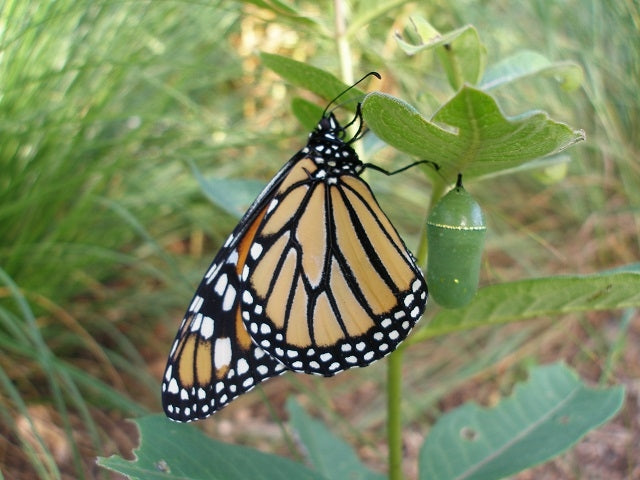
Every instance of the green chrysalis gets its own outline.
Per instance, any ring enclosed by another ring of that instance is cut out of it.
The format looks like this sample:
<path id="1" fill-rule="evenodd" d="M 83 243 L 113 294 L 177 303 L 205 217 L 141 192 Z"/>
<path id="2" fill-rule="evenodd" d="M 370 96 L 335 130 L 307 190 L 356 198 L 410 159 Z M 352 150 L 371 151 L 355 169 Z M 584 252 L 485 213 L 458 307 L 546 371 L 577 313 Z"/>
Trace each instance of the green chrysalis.
<path id="1" fill-rule="evenodd" d="M 462 186 L 462 177 L 460 173 L 455 187 L 442 197 L 430 214 L 427 220 L 428 253 L 427 280 L 430 295 L 440 305 L 447 308 L 459 308 L 470 302 L 477 290 L 486 229 L 485 219 L 480 206 Z"/>

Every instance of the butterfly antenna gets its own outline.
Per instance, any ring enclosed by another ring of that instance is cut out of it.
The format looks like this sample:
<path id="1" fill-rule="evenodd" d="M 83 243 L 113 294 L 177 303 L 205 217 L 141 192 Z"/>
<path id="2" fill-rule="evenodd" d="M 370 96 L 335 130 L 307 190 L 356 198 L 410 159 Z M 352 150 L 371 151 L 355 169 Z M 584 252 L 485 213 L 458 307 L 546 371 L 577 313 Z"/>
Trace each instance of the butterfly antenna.
<path id="1" fill-rule="evenodd" d="M 376 78 L 381 79 L 381 75 L 378 72 L 372 71 L 363 76 L 362 78 L 344 90 L 329 102 L 329 103 L 324 110 L 322 116 L 325 117 L 327 112 L 330 108 L 337 100 L 366 79 L 371 76 L 375 76 Z"/>

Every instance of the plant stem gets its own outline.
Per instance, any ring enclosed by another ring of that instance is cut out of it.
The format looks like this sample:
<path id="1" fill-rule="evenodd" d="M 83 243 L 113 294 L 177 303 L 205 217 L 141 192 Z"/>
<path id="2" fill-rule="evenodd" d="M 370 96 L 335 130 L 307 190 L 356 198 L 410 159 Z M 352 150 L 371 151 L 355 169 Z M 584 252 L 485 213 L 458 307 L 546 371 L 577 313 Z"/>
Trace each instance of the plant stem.
<path id="1" fill-rule="evenodd" d="M 403 480 L 402 464 L 403 456 L 402 431 L 401 397 L 402 395 L 402 370 L 404 349 L 400 347 L 388 357 L 387 366 L 387 435 L 389 480 Z"/>
<path id="2" fill-rule="evenodd" d="M 335 37 L 338 56 L 340 63 L 341 78 L 346 84 L 350 85 L 354 83 L 353 74 L 353 68 L 351 60 L 351 55 L 349 43 L 347 35 L 347 24 L 345 10 L 346 5 L 344 0 L 334 0 Z"/>
<path id="3" fill-rule="evenodd" d="M 402 469 L 403 450 L 402 439 L 402 417 L 401 410 L 402 388 L 402 377 L 403 355 L 406 344 L 402 345 L 388 357 L 387 366 L 387 432 L 389 480 L 402 480 L 403 476 Z M 421 267 L 426 266 L 427 252 L 427 246 L 426 229 L 421 236 L 417 252 L 417 264 Z M 429 213 L 444 193 L 445 186 L 444 182 L 434 182 L 429 207 Z"/>

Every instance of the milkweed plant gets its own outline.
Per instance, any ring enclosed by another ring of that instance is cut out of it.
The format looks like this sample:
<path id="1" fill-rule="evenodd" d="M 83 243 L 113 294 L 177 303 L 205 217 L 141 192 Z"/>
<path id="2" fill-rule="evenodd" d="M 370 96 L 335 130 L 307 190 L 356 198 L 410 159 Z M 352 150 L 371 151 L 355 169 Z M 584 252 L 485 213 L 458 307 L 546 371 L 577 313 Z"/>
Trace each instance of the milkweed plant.
<path id="1" fill-rule="evenodd" d="M 562 165 L 569 157 L 562 152 L 586 138 L 584 132 L 550 118 L 548 114 L 536 110 L 513 117 L 505 116 L 492 92 L 508 89 L 514 82 L 540 77 L 556 77 L 568 91 L 581 85 L 582 69 L 572 62 L 553 62 L 534 52 L 522 52 L 487 67 L 486 50 L 475 27 L 469 25 L 446 33 L 438 32 L 425 18 L 412 18 L 411 35 L 396 37 L 398 47 L 410 56 L 435 55 L 446 75 L 452 95 L 429 117 L 403 99 L 375 90 L 361 98 L 363 120 L 377 146 L 385 145 L 426 164 L 414 168 L 423 173 L 430 186 L 430 198 L 425 210 L 424 232 L 416 252 L 417 265 L 425 269 L 430 298 L 425 315 L 409 338 L 382 361 L 386 362 L 388 471 L 386 475 L 370 469 L 358 458 L 353 449 L 292 400 L 286 403 L 291 426 L 303 447 L 307 464 L 214 440 L 192 426 L 173 423 L 161 415 L 137 418 L 141 442 L 133 462 L 117 456 L 98 459 L 101 466 L 134 478 L 270 479 L 275 478 L 318 479 L 403 479 L 402 375 L 405 351 L 437 337 L 482 326 L 502 324 L 574 312 L 619 309 L 637 304 L 633 297 L 640 287 L 640 272 L 633 268 L 582 275 L 547 276 L 478 286 L 485 236 L 491 227 L 472 191 L 475 181 L 490 182 L 495 177 Z M 427 431 L 418 456 L 419 479 L 499 479 L 538 465 L 566 451 L 587 433 L 610 419 L 622 406 L 625 390 L 620 386 L 591 388 L 562 363 L 532 368 L 527 381 L 516 386 L 511 394 L 489 409 L 471 402 L 441 415 Z M 289 83 L 329 101 L 352 84 L 348 49 L 341 49 L 342 80 L 324 70 L 278 55 L 261 53 L 261 62 Z M 321 118 L 323 108 L 297 98 L 292 112 L 308 130 Z M 384 77 L 385 65 L 378 68 Z"/>

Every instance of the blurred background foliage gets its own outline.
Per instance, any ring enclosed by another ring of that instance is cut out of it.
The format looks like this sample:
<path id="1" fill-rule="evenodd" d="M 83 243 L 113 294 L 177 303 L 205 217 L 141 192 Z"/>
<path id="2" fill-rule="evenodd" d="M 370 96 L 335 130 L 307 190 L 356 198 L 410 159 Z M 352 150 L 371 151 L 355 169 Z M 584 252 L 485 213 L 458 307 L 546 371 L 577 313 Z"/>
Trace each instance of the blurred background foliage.
<path id="1" fill-rule="evenodd" d="M 606 4 L 593 0 L 537 0 L 516 4 L 506 1 L 368 1 L 340 2 L 215 1 L 199 2 L 167 1 L 9 0 L 0 3 L 0 458 L 0 465 L 7 478 L 92 478 L 98 474 L 92 457 L 129 449 L 136 436 L 122 419 L 159 409 L 159 380 L 169 347 L 184 308 L 211 257 L 237 220 L 206 201 L 190 168 L 191 161 L 208 177 L 267 179 L 304 143 L 307 132 L 295 122 L 288 105 L 294 94 L 314 100 L 305 92 L 293 91 L 259 63 L 259 51 L 278 53 L 328 70 L 345 79 L 376 69 L 384 76 L 382 82 L 371 82 L 369 88 L 389 92 L 410 102 L 428 117 L 453 94 L 434 55 L 406 56 L 397 46 L 393 33 L 411 34 L 410 16 L 421 15 L 442 31 L 474 23 L 487 47 L 489 64 L 521 49 L 534 49 L 554 60 L 573 60 L 583 66 L 586 78 L 581 90 L 567 93 L 551 79 L 535 79 L 495 93 L 507 115 L 543 108 L 555 119 L 585 130 L 588 140 L 567 152 L 573 159 L 567 171 L 543 170 L 477 182 L 469 187 L 487 213 L 489 228 L 482 283 L 559 273 L 587 273 L 639 261 L 640 162 L 639 42 L 640 8 L 631 0 Z M 612 312 L 474 331 L 424 343 L 410 350 L 406 375 L 406 415 L 408 422 L 429 422 L 441 411 L 472 397 L 490 405 L 529 364 L 563 358 L 591 380 L 624 382 L 632 399 L 638 400 L 640 371 L 640 328 L 637 312 Z M 294 391 L 328 418 L 349 417 L 341 428 L 361 446 L 360 454 L 374 464 L 382 458 L 378 441 L 384 425 L 384 401 L 380 388 L 384 365 L 380 364 L 328 381 L 291 375 L 266 383 L 262 394 L 247 395 L 204 426 L 220 438 L 286 452 L 277 422 L 286 393 Z M 381 203 L 410 246 L 415 248 L 427 207 L 429 185 L 419 175 L 377 176 L 368 178 Z M 617 426 L 629 445 L 638 445 L 638 419 L 628 409 Z M 411 160 L 385 148 L 371 160 L 382 166 L 401 166 Z M 342 43 L 335 39 L 335 6 L 342 8 L 348 29 Z M 628 475 L 638 464 L 631 454 L 625 464 L 612 467 Z M 408 458 L 415 443 L 409 426 L 406 440 Z M 337 52 L 347 44 L 351 66 Z M 570 472 L 581 462 L 564 459 Z"/>

